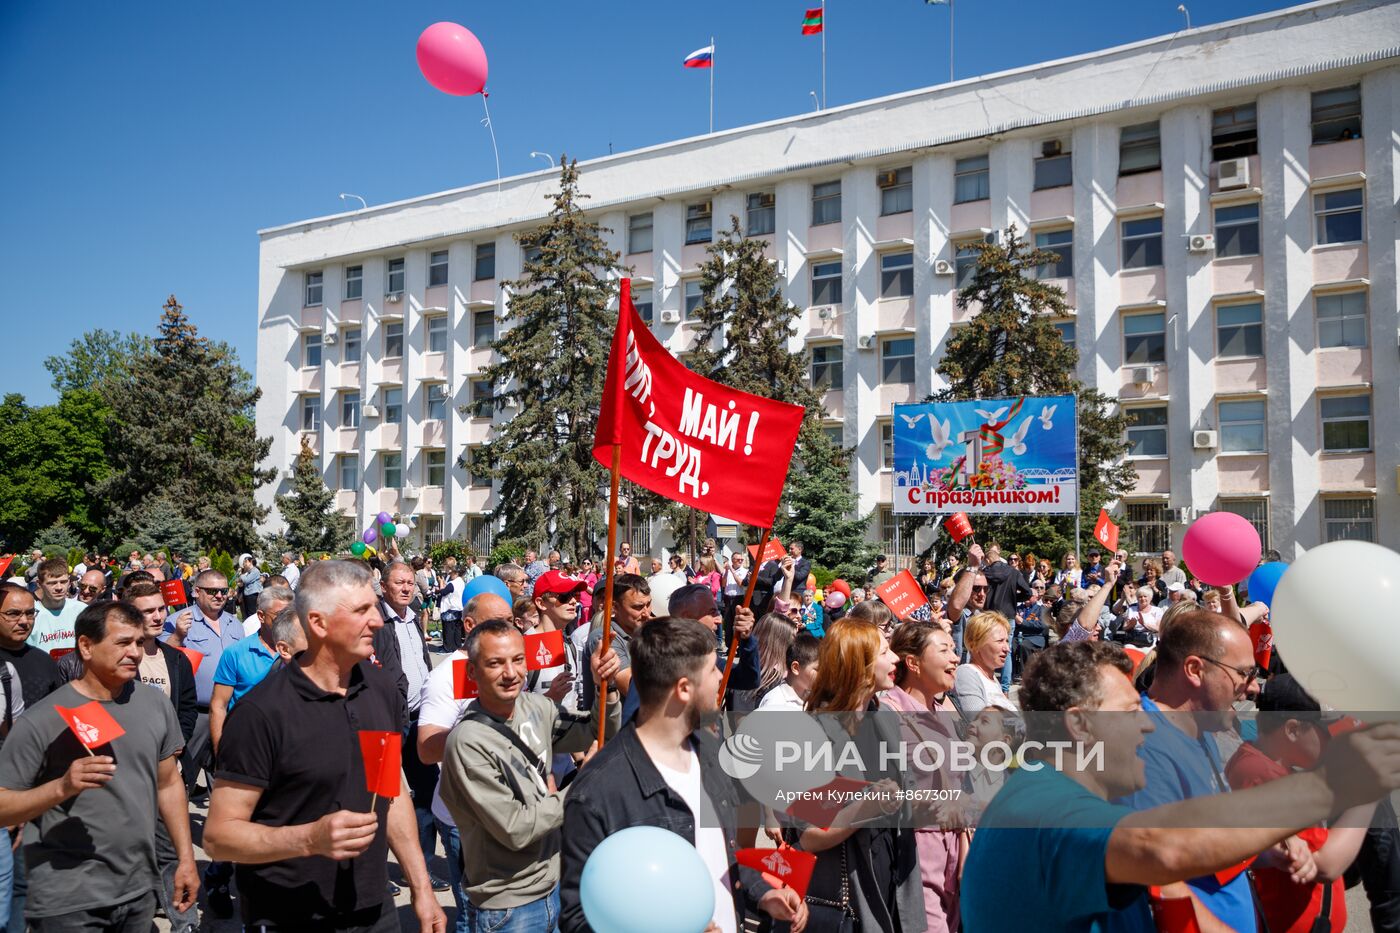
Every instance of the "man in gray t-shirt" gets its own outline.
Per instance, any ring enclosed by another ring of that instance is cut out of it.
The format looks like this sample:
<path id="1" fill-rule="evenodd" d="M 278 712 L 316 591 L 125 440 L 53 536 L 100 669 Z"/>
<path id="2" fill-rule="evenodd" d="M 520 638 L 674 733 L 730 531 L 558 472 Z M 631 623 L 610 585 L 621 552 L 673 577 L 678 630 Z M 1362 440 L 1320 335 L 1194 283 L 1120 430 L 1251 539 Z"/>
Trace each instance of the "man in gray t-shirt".
<path id="1" fill-rule="evenodd" d="M 140 614 L 124 602 L 100 601 L 87 606 L 75 622 L 77 650 L 84 660 L 84 675 L 39 700 L 15 723 L 0 753 L 0 825 L 25 824 L 23 852 L 29 877 L 25 915 L 32 930 L 148 929 L 156 907 L 157 872 L 154 840 L 157 807 L 179 858 L 175 878 L 175 907 L 183 911 L 194 903 L 198 889 L 185 794 L 175 758 L 184 742 L 172 705 L 162 693 L 137 681 L 144 631 Z M 105 743 L 100 735 L 86 749 L 55 707 L 77 710 L 96 705 L 125 732 Z"/>

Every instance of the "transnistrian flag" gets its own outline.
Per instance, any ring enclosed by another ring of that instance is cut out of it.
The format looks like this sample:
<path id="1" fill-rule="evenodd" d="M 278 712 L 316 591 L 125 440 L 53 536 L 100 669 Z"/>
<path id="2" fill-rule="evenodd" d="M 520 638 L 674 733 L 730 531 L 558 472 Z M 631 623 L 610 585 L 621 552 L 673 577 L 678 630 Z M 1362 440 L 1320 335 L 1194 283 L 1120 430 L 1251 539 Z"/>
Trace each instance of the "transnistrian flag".
<path id="1" fill-rule="evenodd" d="M 713 60 L 714 46 L 711 45 L 694 51 L 685 57 L 682 65 L 687 68 L 708 68 L 712 67 Z"/>
<path id="2" fill-rule="evenodd" d="M 823 8 L 807 9 L 802 25 L 802 35 L 808 35 L 820 34 L 823 30 Z"/>

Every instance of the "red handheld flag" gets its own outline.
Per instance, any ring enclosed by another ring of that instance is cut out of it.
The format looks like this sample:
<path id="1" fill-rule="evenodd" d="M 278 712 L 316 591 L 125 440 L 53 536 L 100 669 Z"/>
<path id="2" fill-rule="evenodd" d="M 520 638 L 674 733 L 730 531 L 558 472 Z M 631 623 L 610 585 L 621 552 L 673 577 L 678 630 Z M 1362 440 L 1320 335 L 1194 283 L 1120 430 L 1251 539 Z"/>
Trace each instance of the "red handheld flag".
<path id="1" fill-rule="evenodd" d="M 60 715 L 79 741 L 89 750 L 105 745 L 124 735 L 125 731 L 98 701 L 91 701 L 76 708 L 55 707 L 56 712 Z"/>
<path id="2" fill-rule="evenodd" d="M 1163 898 L 1158 887 L 1154 886 L 1149 889 L 1149 899 L 1155 927 L 1159 933 L 1200 933 L 1200 929 L 1196 916 L 1192 897 Z"/>
<path id="3" fill-rule="evenodd" d="M 948 517 L 943 524 L 956 544 L 966 538 L 974 533 L 968 516 L 962 512 L 957 512 Z"/>
<path id="4" fill-rule="evenodd" d="M 564 663 L 566 659 L 563 631 L 555 630 L 525 636 L 525 650 L 527 670 L 540 670 L 557 666 Z"/>
<path id="5" fill-rule="evenodd" d="M 358 734 L 363 758 L 367 789 L 375 796 L 396 797 L 401 794 L 401 734 L 397 732 L 361 730 Z"/>
<path id="6" fill-rule="evenodd" d="M 814 854 L 794 849 L 785 845 L 777 849 L 751 848 L 738 850 L 736 857 L 737 863 L 762 872 L 773 887 L 789 886 L 801 897 L 805 897 L 817 859 Z"/>
<path id="7" fill-rule="evenodd" d="M 1268 621 L 1256 621 L 1250 625 L 1249 632 L 1253 645 L 1256 666 L 1267 669 L 1271 663 L 1273 635 L 1271 625 Z"/>
<path id="8" fill-rule="evenodd" d="M 766 528 L 772 526 L 805 408 L 734 390 L 688 371 L 653 335 L 632 306 L 630 279 L 622 278 L 618 324 L 614 334 L 594 442 L 594 458 L 611 470 L 613 445 L 621 446 L 621 475 L 660 495 L 705 511 L 726 515 L 739 522 Z"/>
<path id="9" fill-rule="evenodd" d="M 832 781 L 813 790 L 805 799 L 797 801 L 790 805 L 785 812 L 794 817 L 814 826 L 826 828 L 831 826 L 836 816 L 851 801 L 855 799 L 855 792 L 867 787 L 871 782 L 837 776 Z"/>
<path id="10" fill-rule="evenodd" d="M 928 604 L 927 597 L 911 572 L 905 569 L 875 588 L 876 594 L 895 615 L 899 619 L 905 619 L 920 607 Z"/>
<path id="11" fill-rule="evenodd" d="M 0 558 L 0 578 L 3 578 L 15 558 L 15 554 L 7 554 Z"/>
<path id="12" fill-rule="evenodd" d="M 1110 552 L 1116 551 L 1118 546 L 1119 528 L 1111 519 L 1106 510 L 1102 509 L 1094 529 L 1094 538 Z"/>
<path id="13" fill-rule="evenodd" d="M 471 699 L 478 696 L 478 684 L 469 676 L 467 659 L 456 659 L 452 661 L 453 667 L 453 695 L 455 699 Z"/>
<path id="14" fill-rule="evenodd" d="M 187 597 L 183 582 L 178 579 L 163 581 L 160 585 L 161 594 L 166 606 L 171 609 L 187 605 Z"/>
<path id="15" fill-rule="evenodd" d="M 759 566 L 771 560 L 781 560 L 787 553 L 786 549 L 777 538 L 770 537 L 769 543 L 765 546 L 761 560 L 758 555 L 758 548 L 756 544 L 748 546 L 748 551 L 754 566 Z"/>
<path id="16" fill-rule="evenodd" d="M 205 656 L 204 654 L 195 650 L 190 648 L 182 647 L 179 650 L 186 655 L 190 662 L 194 673 L 196 674 Z"/>

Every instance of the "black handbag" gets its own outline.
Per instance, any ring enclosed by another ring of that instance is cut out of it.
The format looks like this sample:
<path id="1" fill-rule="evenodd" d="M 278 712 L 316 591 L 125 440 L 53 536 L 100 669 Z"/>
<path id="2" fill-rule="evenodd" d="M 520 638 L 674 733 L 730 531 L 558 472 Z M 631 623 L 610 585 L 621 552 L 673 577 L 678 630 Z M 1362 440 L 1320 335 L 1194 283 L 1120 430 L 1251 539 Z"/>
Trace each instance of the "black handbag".
<path id="1" fill-rule="evenodd" d="M 841 842 L 841 893 L 839 902 L 818 897 L 809 893 L 803 898 L 808 906 L 808 921 L 805 929 L 807 933 L 856 933 L 859 929 L 859 924 L 850 904 L 850 886 L 846 852 L 847 841 Z"/>

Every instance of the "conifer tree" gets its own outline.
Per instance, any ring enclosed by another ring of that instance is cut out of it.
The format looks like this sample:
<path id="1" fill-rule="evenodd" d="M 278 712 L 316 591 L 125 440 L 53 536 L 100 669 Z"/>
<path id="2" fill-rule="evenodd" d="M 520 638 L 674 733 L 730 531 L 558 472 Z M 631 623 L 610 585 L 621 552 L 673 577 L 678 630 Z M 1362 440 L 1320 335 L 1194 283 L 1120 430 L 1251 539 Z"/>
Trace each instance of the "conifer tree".
<path id="1" fill-rule="evenodd" d="M 144 502 L 135 515 L 134 540 L 143 553 L 164 551 L 167 555 L 175 554 L 188 555 L 196 553 L 198 546 L 190 523 L 168 496 L 158 495 Z"/>
<path id="2" fill-rule="evenodd" d="M 352 520 L 335 508 L 335 494 L 325 484 L 314 452 L 304 438 L 301 448 L 294 462 L 290 494 L 275 496 L 276 507 L 287 525 L 285 536 L 290 549 L 303 552 L 336 552 L 349 547 L 353 534 Z"/>

